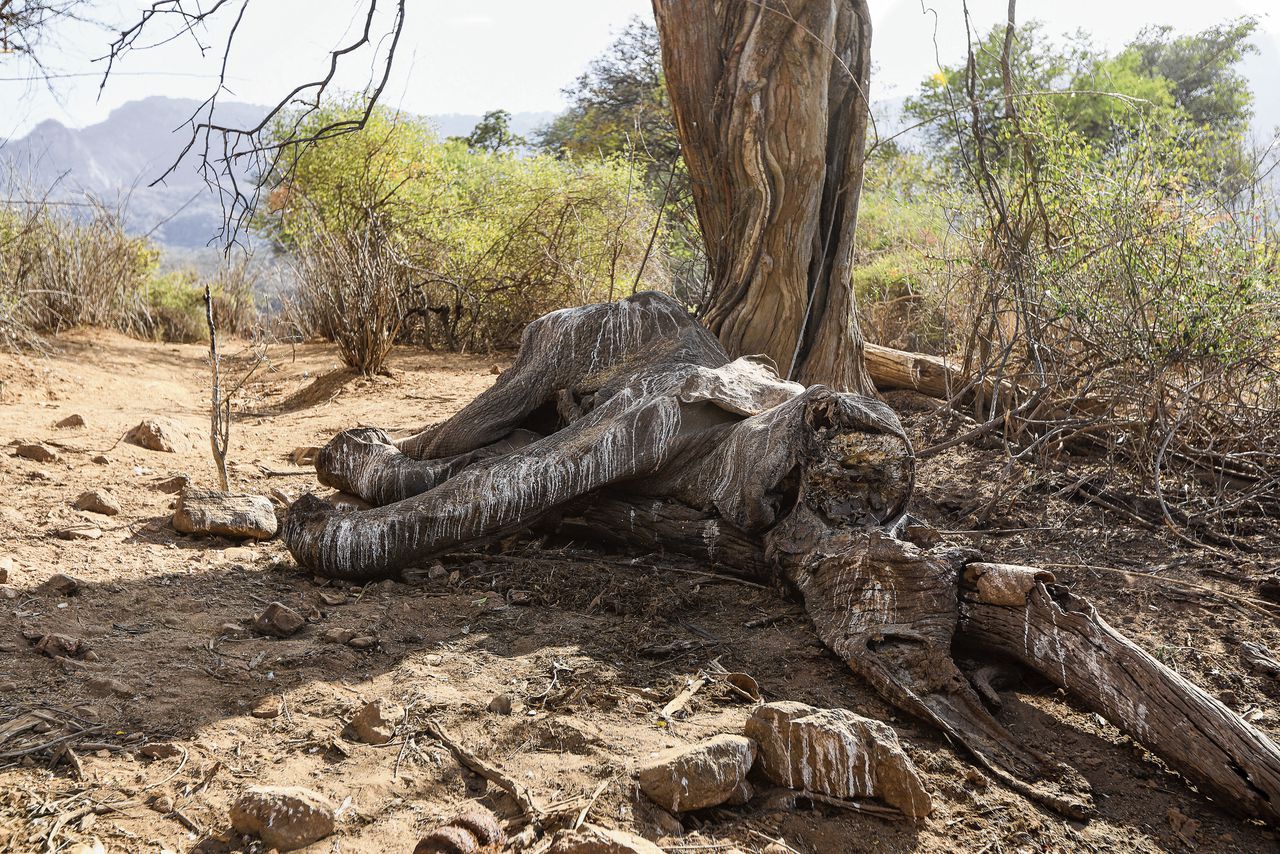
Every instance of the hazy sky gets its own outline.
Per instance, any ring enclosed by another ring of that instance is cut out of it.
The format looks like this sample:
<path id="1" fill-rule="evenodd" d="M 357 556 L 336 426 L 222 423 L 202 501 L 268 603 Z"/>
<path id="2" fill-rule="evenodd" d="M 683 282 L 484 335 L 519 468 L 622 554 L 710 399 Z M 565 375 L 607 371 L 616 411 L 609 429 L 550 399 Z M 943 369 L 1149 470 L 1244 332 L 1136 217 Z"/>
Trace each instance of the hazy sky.
<path id="1" fill-rule="evenodd" d="M 386 103 L 419 113 L 478 113 L 500 107 L 515 111 L 555 111 L 564 107 L 560 89 L 580 73 L 633 14 L 652 19 L 650 0 L 409 0 L 409 19 Z M 204 98 L 221 57 L 215 49 L 202 59 L 190 38 L 135 54 L 122 64 L 99 99 L 97 90 L 102 63 L 91 61 L 104 53 L 111 36 L 103 29 L 79 25 L 65 28 L 44 53 L 56 78 L 53 91 L 20 80 L 26 71 L 18 57 L 0 55 L 0 138 L 19 135 L 46 117 L 77 126 L 98 122 L 119 103 L 153 94 Z M 229 59 L 229 99 L 260 103 L 271 102 L 325 59 L 325 51 L 361 24 L 361 4 L 336 0 L 259 0 L 250 4 L 237 48 Z M 1196 30 L 1246 12 L 1263 17 L 1265 54 L 1250 61 L 1252 80 L 1280 83 L 1280 4 L 1273 0 L 1021 0 L 1019 19 L 1040 18 L 1051 34 L 1086 30 L 1100 47 L 1118 48 L 1146 24 L 1169 24 L 1182 31 Z M 934 39 L 944 62 L 954 62 L 964 50 L 961 0 L 870 0 L 875 20 L 873 98 L 906 95 L 936 68 Z M 976 30 L 983 31 L 1004 19 L 1006 0 L 970 0 Z M 115 28 L 135 18 L 141 2 L 99 2 L 100 21 Z M 1260 112 L 1280 122 L 1280 85 L 1259 85 Z M 342 79 L 349 86 L 362 86 L 365 78 L 355 74 Z M 360 58 L 366 74 L 374 59 L 367 53 Z M 208 33 L 208 42 L 217 45 L 219 32 Z"/>

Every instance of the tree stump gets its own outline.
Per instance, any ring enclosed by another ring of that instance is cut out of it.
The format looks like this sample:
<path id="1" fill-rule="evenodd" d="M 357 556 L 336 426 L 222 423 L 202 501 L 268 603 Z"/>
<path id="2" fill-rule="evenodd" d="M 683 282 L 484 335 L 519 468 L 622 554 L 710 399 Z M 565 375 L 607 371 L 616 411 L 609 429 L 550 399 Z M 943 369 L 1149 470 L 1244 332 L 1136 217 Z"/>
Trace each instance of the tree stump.
<path id="1" fill-rule="evenodd" d="M 529 324 L 516 363 L 460 413 L 405 440 L 368 427 L 342 432 L 316 455 L 319 480 L 375 506 L 351 511 L 307 495 L 294 504 L 283 528 L 284 541 L 299 563 L 322 575 L 351 579 L 387 577 L 441 555 L 533 527 L 559 529 L 607 543 L 693 555 L 752 579 L 785 581 L 800 593 L 820 639 L 890 702 L 944 731 L 1005 784 L 1073 818 L 1091 813 L 1092 795 L 1081 774 L 1018 742 L 989 712 L 950 656 L 951 641 L 958 631 L 1047 675 L 1163 757 L 1224 807 L 1273 822 L 1280 818 L 1280 751 L 1266 736 L 1122 638 L 1083 603 L 1049 594 L 1049 574 L 979 563 L 976 553 L 944 546 L 925 548 L 902 539 L 914 476 L 914 453 L 897 417 L 881 401 L 782 380 L 764 357 L 730 358 L 716 340 L 668 296 L 646 292 L 612 303 L 557 311 Z"/>

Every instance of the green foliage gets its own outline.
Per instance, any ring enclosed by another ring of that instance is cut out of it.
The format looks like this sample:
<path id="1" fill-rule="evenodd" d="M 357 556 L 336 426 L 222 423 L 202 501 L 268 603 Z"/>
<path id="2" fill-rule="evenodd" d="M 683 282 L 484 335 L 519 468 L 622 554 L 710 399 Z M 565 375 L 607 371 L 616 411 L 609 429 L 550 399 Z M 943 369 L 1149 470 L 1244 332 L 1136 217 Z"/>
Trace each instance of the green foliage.
<path id="1" fill-rule="evenodd" d="M 1148 27 L 1115 56 L 1093 48 L 1082 35 L 1061 44 L 1046 37 L 1040 24 L 1034 20 L 1018 28 L 1010 61 L 1016 113 L 1053 111 L 1065 125 L 1092 143 L 1115 147 L 1127 145 L 1141 124 L 1160 123 L 1197 127 L 1212 143 L 1210 155 L 1204 159 L 1204 179 L 1232 190 L 1231 174 L 1247 168 L 1240 150 L 1253 102 L 1246 81 L 1235 67 L 1254 48 L 1248 43 L 1258 24 L 1255 18 L 1242 18 L 1195 34 L 1175 37 L 1169 27 Z M 1001 126 L 1007 121 L 1001 63 L 1005 29 L 998 25 L 974 47 L 974 90 L 970 98 L 964 62 L 945 68 L 922 83 L 919 93 L 905 104 L 904 114 L 923 124 L 933 147 L 956 172 L 975 168 L 977 138 L 985 141 L 984 157 L 995 164 L 1009 156 Z M 971 111 L 975 100 L 978 114 L 976 125 Z"/>
<path id="2" fill-rule="evenodd" d="M 649 162 L 660 166 L 675 161 L 679 147 L 664 79 L 658 35 L 653 25 L 634 17 L 615 40 L 564 93 L 570 102 L 570 108 L 539 132 L 538 143 L 546 151 L 586 157 L 639 154 Z"/>
<path id="3" fill-rule="evenodd" d="M 470 150 L 495 154 L 512 152 L 527 145 L 527 140 L 510 130 L 511 113 L 500 109 L 487 112 L 466 137 L 449 139 L 459 139 L 467 145 Z"/>
<path id="4" fill-rule="evenodd" d="M 154 276 L 146 287 L 145 298 L 153 335 L 160 340 L 185 343 L 203 341 L 209 339 L 205 310 L 203 288 L 196 275 L 189 271 L 174 271 Z"/>
<path id="5" fill-rule="evenodd" d="M 286 187 L 270 194 L 271 211 L 259 214 L 257 225 L 283 248 L 303 257 L 315 241 L 326 242 L 327 262 L 303 265 L 302 299 L 333 291 L 314 276 L 339 274 L 332 248 L 376 242 L 381 270 L 392 261 L 403 269 L 406 292 L 394 296 L 410 321 L 394 334 L 414 334 L 429 344 L 468 349 L 514 344 L 524 324 L 551 309 L 620 296 L 635 287 L 666 287 L 665 263 L 660 253 L 644 260 L 655 214 L 632 167 L 617 159 L 563 159 L 544 154 L 520 158 L 476 149 L 459 140 L 439 142 L 425 122 L 377 110 L 363 133 L 340 137 L 302 154 Z M 308 120 L 322 124 L 350 113 L 352 104 L 334 104 Z M 330 296 L 321 301 L 319 311 L 340 303 Z M 333 333 L 333 323 L 316 325 L 319 331 Z"/>
<path id="6" fill-rule="evenodd" d="M 658 245 L 667 259 L 672 291 L 684 304 L 697 305 L 706 297 L 706 259 L 687 170 L 683 161 L 665 81 L 658 33 L 652 24 L 634 17 L 609 47 L 591 63 L 587 71 L 563 91 L 571 107 L 538 133 L 537 145 L 543 150 L 563 158 L 586 160 L 603 157 L 624 159 L 640 174 L 642 187 L 653 205 L 660 209 L 663 224 Z"/>

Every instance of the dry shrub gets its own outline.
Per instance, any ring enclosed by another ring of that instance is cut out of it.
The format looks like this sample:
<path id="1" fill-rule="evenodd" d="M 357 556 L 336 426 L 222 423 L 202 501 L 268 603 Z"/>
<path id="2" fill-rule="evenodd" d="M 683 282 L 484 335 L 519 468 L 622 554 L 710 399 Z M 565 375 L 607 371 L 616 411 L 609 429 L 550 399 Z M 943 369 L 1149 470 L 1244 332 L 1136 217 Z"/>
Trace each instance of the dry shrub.
<path id="1" fill-rule="evenodd" d="M 95 204 L 85 217 L 73 217 L 68 209 L 45 203 L 0 209 L 0 337 L 9 348 L 38 345 L 42 333 L 55 333 L 80 325 L 97 325 L 136 335 L 149 334 L 145 289 L 156 262 L 157 252 L 146 239 L 128 235 L 124 230 L 119 211 Z"/>
<path id="2" fill-rule="evenodd" d="M 952 324 L 951 352 L 971 381 L 955 395 L 974 415 L 977 432 L 1003 437 L 1008 454 L 1006 476 L 1032 489 L 1053 488 L 1195 540 L 1228 545 L 1267 530 L 1280 507 L 1280 269 L 1275 212 L 1267 192 L 1224 198 L 1211 187 L 1195 185 L 1194 139 L 1163 129 L 1138 128 L 1133 144 L 1091 159 L 1083 142 L 1048 118 L 1027 114 L 1016 127 L 1028 159 L 983 173 L 985 203 L 958 215 L 944 283 Z M 1025 464 L 1039 463 L 1031 477 Z"/>
<path id="3" fill-rule="evenodd" d="M 366 375 L 373 375 L 381 370 L 404 322 L 412 292 L 412 273 L 374 219 L 362 226 L 335 231 L 318 224 L 314 234 L 298 246 L 295 254 L 297 290 L 289 309 L 297 328 L 320 335 L 336 343 L 346 364 Z"/>

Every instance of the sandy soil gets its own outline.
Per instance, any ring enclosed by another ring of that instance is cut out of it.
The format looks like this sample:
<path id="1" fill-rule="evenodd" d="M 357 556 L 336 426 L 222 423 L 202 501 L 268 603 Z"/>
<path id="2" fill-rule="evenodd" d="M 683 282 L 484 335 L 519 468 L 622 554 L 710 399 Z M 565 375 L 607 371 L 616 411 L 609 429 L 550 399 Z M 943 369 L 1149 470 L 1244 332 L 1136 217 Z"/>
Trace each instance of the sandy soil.
<path id="1" fill-rule="evenodd" d="M 13 560 L 0 610 L 0 726 L 34 710 L 91 731 L 52 769 L 53 749 L 0 761 L 0 851 L 58 851 L 97 838 L 112 852 L 247 850 L 228 828 L 227 807 L 244 787 L 257 783 L 308 786 L 344 805 L 338 831 L 308 851 L 403 852 L 468 799 L 479 799 L 506 817 L 517 812 L 506 795 L 466 770 L 421 728 L 432 718 L 542 799 L 590 807 L 589 820 L 642 833 L 672 851 L 757 851 L 778 839 L 800 852 L 887 851 L 1275 851 L 1278 837 L 1207 802 L 1143 750 L 1046 684 L 1028 679 L 1007 693 L 1002 719 L 1027 741 L 1080 769 L 1096 788 L 1100 816 L 1087 823 L 1068 822 L 991 783 L 931 729 L 895 714 L 818 644 L 799 607 L 783 593 L 716 577 L 703 567 L 655 556 L 606 555 L 576 548 L 508 544 L 505 553 L 452 555 L 442 577 L 413 584 L 331 585 L 296 570 L 279 542 L 245 544 L 180 536 L 168 526 L 172 497 L 152 486 L 178 473 L 214 485 L 205 438 L 175 455 L 148 451 L 117 441 L 139 419 L 164 414 L 206 437 L 204 348 L 143 343 L 92 330 L 62 336 L 50 357 L 0 355 L 0 557 Z M 969 532 L 1003 459 L 964 446 L 929 460 L 921 473 L 917 512 L 996 559 L 1046 564 L 1096 603 L 1107 618 L 1276 738 L 1280 733 L 1280 687 L 1244 669 L 1237 645 L 1247 638 L 1280 650 L 1280 628 L 1255 605 L 1258 581 L 1278 568 L 1274 560 L 1230 561 L 1192 550 L 1092 509 L 1033 492 L 986 519 L 987 533 Z M 686 719 L 665 726 L 657 712 L 692 676 L 715 664 L 756 677 L 766 697 L 851 708 L 893 722 L 935 795 L 936 810 L 918 825 L 831 808 L 783 809 L 763 801 L 674 819 L 648 805 L 630 776 L 636 762 L 654 750 L 741 727 L 750 706 L 713 684 L 695 696 Z M 392 376 L 363 381 L 341 372 L 332 348 L 312 345 L 272 352 L 273 366 L 251 388 L 246 407 L 269 415 L 242 415 L 233 429 L 231 460 L 238 489 L 295 495 L 317 486 L 286 457 L 356 423 L 406 430 L 445 417 L 491 383 L 493 359 L 401 351 L 391 360 Z M 341 737 L 353 710 L 377 697 L 408 707 L 398 738 L 377 748 Z M 19 632 L 23 628 L 66 634 L 91 644 L 96 661 L 63 663 L 38 654 Z M 309 626 L 285 640 L 240 631 L 272 600 L 308 614 Z M 91 487 L 111 490 L 123 511 L 112 518 L 71 508 L 77 496 Z M 42 463 L 12 456 L 12 440 L 56 442 L 60 460 Z M 378 638 L 366 651 L 320 640 L 334 626 Z M 64 541 L 52 532 L 86 522 L 104 532 L 96 541 Z M 59 571 L 82 585 L 71 597 L 41 587 Z M 918 430 L 929 422 L 908 395 L 894 399 Z M 138 748 L 157 741 L 177 746 L 173 756 L 150 759 Z M 656 656 L 649 647 L 692 640 L 694 649 Z M 487 711 L 493 696 L 514 697 L 510 716 Z M 87 426 L 58 430 L 56 421 L 80 413 Z M 529 605 L 508 605 L 511 590 L 529 591 Z"/>

